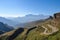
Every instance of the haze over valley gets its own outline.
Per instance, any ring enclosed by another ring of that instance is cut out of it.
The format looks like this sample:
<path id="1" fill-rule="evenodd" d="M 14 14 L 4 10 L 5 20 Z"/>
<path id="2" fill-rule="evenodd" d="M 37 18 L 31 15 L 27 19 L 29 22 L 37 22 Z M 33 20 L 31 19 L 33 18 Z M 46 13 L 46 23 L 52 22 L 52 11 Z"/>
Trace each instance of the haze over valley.
<path id="1" fill-rule="evenodd" d="M 60 0 L 0 0 L 0 40 L 60 40 Z"/>

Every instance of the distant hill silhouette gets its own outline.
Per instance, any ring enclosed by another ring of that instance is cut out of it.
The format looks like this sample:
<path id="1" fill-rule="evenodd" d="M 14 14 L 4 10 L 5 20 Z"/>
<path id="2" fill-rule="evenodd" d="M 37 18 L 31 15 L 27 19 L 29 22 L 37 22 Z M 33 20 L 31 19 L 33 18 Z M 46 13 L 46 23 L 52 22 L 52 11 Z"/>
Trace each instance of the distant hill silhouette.
<path id="1" fill-rule="evenodd" d="M 17 22 L 13 21 L 3 17 L 0 17 L 0 22 L 2 22 L 11 26 L 13 26 L 17 24 Z"/>
<path id="2" fill-rule="evenodd" d="M 41 15 L 43 14 L 39 15 L 27 14 L 29 15 L 23 16 L 25 17 L 21 17 L 11 18 L 9 19 L 15 21 L 22 23 L 25 23 L 35 21 L 42 19 L 48 18 L 50 16 L 48 15 Z"/>
<path id="3" fill-rule="evenodd" d="M 24 23 L 22 24 L 26 23 L 39 20 L 43 19 L 48 18 L 49 15 L 35 15 L 29 14 L 23 17 L 19 17 L 13 18 L 14 17 L 9 18 L 11 17 L 8 18 L 0 17 L 0 22 L 2 22 L 11 26 L 15 27 L 15 29 L 18 24 L 20 24 Z"/>
<path id="4" fill-rule="evenodd" d="M 7 32 L 8 32 L 14 29 L 13 27 L 9 26 L 8 25 L 1 22 L 0 23 L 0 34 Z"/>

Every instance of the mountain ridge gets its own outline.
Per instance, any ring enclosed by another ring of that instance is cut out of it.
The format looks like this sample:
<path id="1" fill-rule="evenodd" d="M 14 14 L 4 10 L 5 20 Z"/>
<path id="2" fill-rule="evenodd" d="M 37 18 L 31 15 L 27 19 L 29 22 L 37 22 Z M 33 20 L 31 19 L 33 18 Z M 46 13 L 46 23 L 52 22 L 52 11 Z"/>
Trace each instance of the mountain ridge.
<path id="1" fill-rule="evenodd" d="M 29 14 L 23 17 L 17 17 L 13 19 L 14 18 L 10 19 L 13 20 L 17 21 L 21 23 L 25 23 L 35 21 L 42 19 L 48 18 L 48 15 L 37 15 Z"/>
<path id="2" fill-rule="evenodd" d="M 19 28 L 11 35 L 10 36 L 7 35 L 7 36 L 4 36 L 9 38 L 4 38 L 7 39 L 7 40 L 10 39 L 11 37 L 12 36 L 12 39 L 11 40 L 60 40 L 60 19 L 59 19 L 60 18 L 60 13 L 56 13 L 56 14 L 54 14 L 54 16 L 52 17 L 51 15 L 49 18 L 46 19 L 41 22 L 41 20 L 38 21 L 35 21 L 35 22 L 31 22 L 32 24 L 31 25 L 35 24 L 32 28 L 29 24 L 28 27 L 31 27 L 31 28 L 21 28 L 25 31 L 21 32 L 21 34 L 19 34 L 20 32 L 19 31 L 21 31 L 21 29 Z M 18 33 L 18 34 L 15 34 L 19 36 L 15 36 L 15 39 L 14 36 L 12 36 L 13 34 Z M 40 22 L 41 22 L 41 23 Z M 35 23 L 36 23 L 36 24 Z M 18 30 L 18 31 L 17 31 Z M 3 38 L 3 37 L 2 38 Z"/>

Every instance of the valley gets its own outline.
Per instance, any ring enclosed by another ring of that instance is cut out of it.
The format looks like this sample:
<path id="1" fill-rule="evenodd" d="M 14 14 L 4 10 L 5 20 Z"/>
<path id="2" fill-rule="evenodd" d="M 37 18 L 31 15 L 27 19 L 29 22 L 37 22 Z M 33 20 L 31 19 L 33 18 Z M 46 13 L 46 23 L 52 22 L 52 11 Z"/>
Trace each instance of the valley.
<path id="1" fill-rule="evenodd" d="M 5 34 L 0 35 L 0 39 L 3 40 L 7 40 L 5 39 L 10 40 L 60 40 L 60 35 L 59 37 L 60 33 L 60 25 L 59 27 L 60 23 L 60 19 L 56 16 L 59 16 L 60 18 L 60 15 L 57 14 L 60 14 L 60 13 L 56 13 L 53 17 L 50 17 L 44 20 L 40 20 L 31 22 L 30 23 L 26 23 L 24 28 L 21 28 L 21 27 L 13 30 L 9 32 L 3 33 Z M 58 20 L 57 21 L 57 19 L 58 19 Z"/>

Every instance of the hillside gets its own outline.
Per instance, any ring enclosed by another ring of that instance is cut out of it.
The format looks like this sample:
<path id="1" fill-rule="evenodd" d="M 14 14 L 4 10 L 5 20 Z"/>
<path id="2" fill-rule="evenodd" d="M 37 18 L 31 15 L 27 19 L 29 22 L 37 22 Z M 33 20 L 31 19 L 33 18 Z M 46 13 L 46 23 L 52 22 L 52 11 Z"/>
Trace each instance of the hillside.
<path id="1" fill-rule="evenodd" d="M 48 18 L 44 20 L 41 22 L 41 20 L 32 22 L 27 26 L 32 28 L 27 28 L 26 26 L 25 28 L 18 28 L 18 29 L 16 29 L 15 31 L 12 31 L 12 34 L 9 35 L 6 35 L 10 33 L 8 33 L 3 36 L 0 37 L 1 40 L 60 40 L 60 13 L 55 13 L 53 16 L 53 17 L 51 16 Z M 32 27 L 30 25 L 33 25 L 34 24 L 34 26 Z M 31 23 L 32 23 L 32 24 Z M 11 33 L 11 32 L 10 32 Z"/>
<path id="2" fill-rule="evenodd" d="M 9 26 L 8 25 L 1 22 L 0 23 L 0 34 L 2 34 L 6 32 L 10 31 L 14 29 L 13 27 Z"/>

